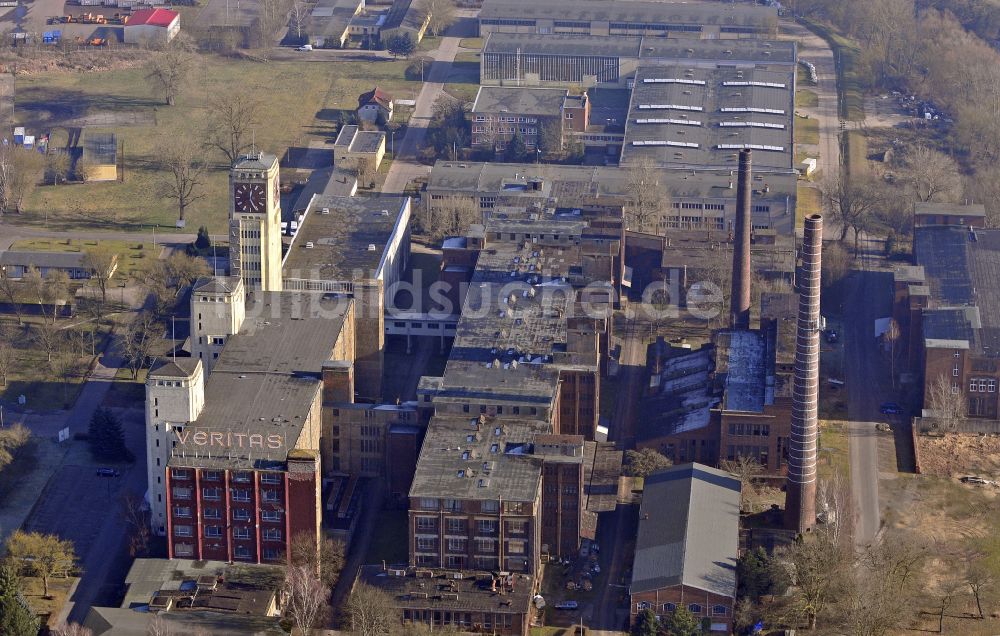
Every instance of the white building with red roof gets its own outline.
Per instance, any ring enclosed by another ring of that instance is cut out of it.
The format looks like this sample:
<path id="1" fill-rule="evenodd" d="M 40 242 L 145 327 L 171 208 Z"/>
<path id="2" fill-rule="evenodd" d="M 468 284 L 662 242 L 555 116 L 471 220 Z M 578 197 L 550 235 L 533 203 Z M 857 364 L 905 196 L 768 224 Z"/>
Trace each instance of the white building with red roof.
<path id="1" fill-rule="evenodd" d="M 138 10 L 130 16 L 124 28 L 124 42 L 133 44 L 162 43 L 171 41 L 180 31 L 180 13 L 171 10 L 157 7 Z"/>

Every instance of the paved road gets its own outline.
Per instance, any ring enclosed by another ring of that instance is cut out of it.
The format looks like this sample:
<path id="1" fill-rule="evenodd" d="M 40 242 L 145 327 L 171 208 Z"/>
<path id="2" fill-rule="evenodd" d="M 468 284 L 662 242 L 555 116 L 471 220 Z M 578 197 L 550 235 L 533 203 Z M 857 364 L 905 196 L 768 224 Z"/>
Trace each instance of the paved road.
<path id="1" fill-rule="evenodd" d="M 13 242 L 20 239 L 43 238 L 66 238 L 70 236 L 75 239 L 84 240 L 114 240 L 154 242 L 158 245 L 179 245 L 192 243 L 198 235 L 186 233 L 176 233 L 172 230 L 163 231 L 159 230 L 154 232 L 151 226 L 146 226 L 136 231 L 129 231 L 57 230 L 17 224 L 0 221 L 0 249 L 8 249 Z M 228 235 L 210 235 L 213 241 L 228 242 Z"/>
<path id="2" fill-rule="evenodd" d="M 781 38 L 786 39 L 795 39 L 798 43 L 798 54 L 800 59 L 813 63 L 816 67 L 818 82 L 816 86 L 802 86 L 818 94 L 818 105 L 814 108 L 801 108 L 795 109 L 818 120 L 820 141 L 819 146 L 811 146 L 818 151 L 817 168 L 825 174 L 830 174 L 834 168 L 839 169 L 841 159 L 839 139 L 840 127 L 837 87 L 837 79 L 834 55 L 826 41 L 813 33 L 797 22 L 783 21 L 781 27 Z"/>
<path id="3" fill-rule="evenodd" d="M 855 512 L 855 543 L 859 546 L 866 546 L 874 539 L 881 525 L 878 497 L 877 421 L 884 419 L 879 412 L 879 405 L 892 395 L 889 374 L 874 338 L 874 322 L 876 318 L 889 316 L 891 309 L 891 273 L 875 271 L 858 271 L 851 275 L 844 311 L 845 321 L 845 358 L 850 426 L 849 447 L 852 498 Z"/>
<path id="4" fill-rule="evenodd" d="M 625 617 L 625 609 L 618 601 L 623 591 L 621 587 L 623 576 L 631 564 L 627 546 L 634 537 L 636 510 L 634 506 L 619 504 L 613 513 L 601 515 L 597 536 L 608 572 L 608 584 L 600 590 L 590 627 L 594 629 L 621 630 Z M 644 363 L 645 348 L 641 330 L 637 329 L 630 319 L 615 323 L 615 328 L 619 330 L 622 347 L 620 358 L 620 366 L 617 379 L 615 411 L 609 432 L 609 440 L 614 441 L 620 450 L 634 447 L 636 418 L 635 407 L 638 401 Z"/>
<path id="5" fill-rule="evenodd" d="M 425 145 L 427 129 L 433 113 L 434 102 L 444 93 L 444 85 L 452 69 L 452 64 L 458 51 L 461 35 L 447 35 L 441 39 L 439 47 L 428 54 L 434 61 L 427 79 L 416 99 L 416 105 L 408 123 L 406 133 L 403 139 L 395 142 L 397 152 L 381 190 L 386 193 L 400 193 L 412 179 L 428 175 L 431 168 L 416 161 L 417 152 Z"/>

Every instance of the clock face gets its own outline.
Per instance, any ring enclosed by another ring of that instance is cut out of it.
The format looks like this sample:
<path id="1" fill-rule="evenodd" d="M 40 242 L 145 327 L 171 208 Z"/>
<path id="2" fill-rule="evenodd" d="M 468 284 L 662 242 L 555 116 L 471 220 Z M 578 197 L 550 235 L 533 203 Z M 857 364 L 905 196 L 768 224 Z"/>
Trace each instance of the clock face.
<path id="1" fill-rule="evenodd" d="M 236 211 L 241 212 L 246 212 L 259 213 L 264 211 L 266 206 L 266 193 L 263 184 L 237 183 L 234 187 L 234 206 Z"/>

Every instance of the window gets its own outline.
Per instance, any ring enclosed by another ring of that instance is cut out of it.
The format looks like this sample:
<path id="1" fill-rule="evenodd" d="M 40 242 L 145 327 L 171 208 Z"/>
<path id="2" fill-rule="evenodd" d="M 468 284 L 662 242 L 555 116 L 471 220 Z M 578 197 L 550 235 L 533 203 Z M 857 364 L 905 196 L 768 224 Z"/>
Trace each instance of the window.
<path id="1" fill-rule="evenodd" d="M 221 513 L 220 509 L 216 508 L 206 508 L 203 515 L 205 519 L 221 519 Z"/>
<path id="2" fill-rule="evenodd" d="M 467 540 L 463 538 L 447 538 L 447 551 L 452 552 L 467 552 Z"/>
<path id="3" fill-rule="evenodd" d="M 481 554 L 492 554 L 496 553 L 496 542 L 492 539 L 483 539 L 481 538 L 476 540 L 476 551 Z"/>
<path id="4" fill-rule="evenodd" d="M 269 472 L 261 473 L 260 482 L 266 484 L 281 484 L 281 476 L 279 473 Z"/>
<path id="5" fill-rule="evenodd" d="M 174 487 L 172 491 L 173 498 L 178 499 L 185 500 L 191 498 L 191 488 Z"/>
<path id="6" fill-rule="evenodd" d="M 186 469 L 179 469 L 175 468 L 171 470 L 171 477 L 174 479 L 178 479 L 185 480 L 190 478 L 190 472 Z"/>
<path id="7" fill-rule="evenodd" d="M 477 520 L 477 533 L 480 535 L 486 535 L 490 536 L 496 534 L 497 529 L 496 520 Z"/>
<path id="8" fill-rule="evenodd" d="M 417 537 L 416 542 L 416 549 L 419 551 L 434 551 L 435 549 L 436 543 L 435 539 L 426 537 Z"/>
<path id="9" fill-rule="evenodd" d="M 248 547 L 244 545 L 237 545 L 234 549 L 234 557 L 240 559 L 246 559 L 250 558 L 250 551 Z"/>
<path id="10" fill-rule="evenodd" d="M 724 605 L 717 605 L 712 606 L 712 615 L 717 616 L 726 616 L 728 613 L 728 608 Z"/>
<path id="11" fill-rule="evenodd" d="M 444 510 L 456 512 L 461 510 L 461 505 L 458 500 L 450 499 L 446 499 L 442 502 Z"/>
<path id="12" fill-rule="evenodd" d="M 265 528 L 263 532 L 263 536 L 264 540 L 274 541 L 278 541 L 282 540 L 282 533 L 281 529 L 275 528 Z"/>
<path id="13" fill-rule="evenodd" d="M 263 560 L 278 560 L 280 556 L 279 550 L 275 548 L 263 548 Z"/>
<path id="14" fill-rule="evenodd" d="M 507 522 L 507 530 L 509 533 L 518 535 L 525 534 L 527 529 L 527 522 L 524 520 L 511 520 Z"/>
<path id="15" fill-rule="evenodd" d="M 276 490 L 262 490 L 262 500 L 266 503 L 278 503 L 280 500 L 280 492 Z"/>
<path id="16" fill-rule="evenodd" d="M 516 555 L 521 555 L 525 553 L 525 541 L 508 541 L 507 546 L 507 554 Z"/>
<path id="17" fill-rule="evenodd" d="M 996 392 L 996 380 L 994 379 L 989 379 L 987 384 L 987 388 L 988 392 Z"/>
<path id="18" fill-rule="evenodd" d="M 251 482 L 252 478 L 250 473 L 245 471 L 241 471 L 233 474 L 233 481 L 238 482 Z"/>
<path id="19" fill-rule="evenodd" d="M 204 533 L 206 538 L 217 538 L 222 536 L 222 530 L 220 526 L 210 525 L 204 527 Z"/>
<path id="20" fill-rule="evenodd" d="M 645 601 L 642 601 L 637 603 L 637 609 L 640 611 L 647 610 L 645 609 L 650 609 L 650 603 Z"/>
<path id="21" fill-rule="evenodd" d="M 273 510 L 263 510 L 262 513 L 262 520 L 268 522 L 277 522 L 281 521 L 281 511 Z"/>
<path id="22" fill-rule="evenodd" d="M 193 545 L 186 543 L 179 543 L 174 546 L 174 552 L 175 556 L 180 557 L 189 557 L 193 556 Z"/>
<path id="23" fill-rule="evenodd" d="M 192 527 L 189 525 L 174 525 L 174 536 L 188 537 L 192 536 Z"/>
<path id="24" fill-rule="evenodd" d="M 485 513 L 494 513 L 498 512 L 499 508 L 498 502 L 490 500 L 486 500 L 481 502 L 481 511 Z"/>
<path id="25" fill-rule="evenodd" d="M 420 501 L 420 508 L 427 510 L 432 510 L 437 508 L 437 499 L 423 498 Z"/>
<path id="26" fill-rule="evenodd" d="M 668 602 L 668 603 L 663 604 L 663 611 L 666 612 L 674 612 L 676 609 L 676 604 Z"/>
<path id="27" fill-rule="evenodd" d="M 688 604 L 688 610 L 693 614 L 698 615 L 702 613 L 703 609 L 701 605 L 696 603 Z"/>
<path id="28" fill-rule="evenodd" d="M 202 479 L 205 481 L 219 481 L 221 478 L 221 473 L 218 471 L 204 471 L 202 474 Z"/>
<path id="29" fill-rule="evenodd" d="M 242 489 L 236 488 L 232 490 L 232 497 L 233 501 L 246 502 L 250 501 L 250 489 Z"/>
<path id="30" fill-rule="evenodd" d="M 416 517 L 416 527 L 418 531 L 433 531 L 436 525 L 434 517 Z"/>
<path id="31" fill-rule="evenodd" d="M 247 540 L 251 538 L 251 529 L 248 527 L 235 527 L 233 531 L 234 537 L 236 539 Z"/>
<path id="32" fill-rule="evenodd" d="M 235 508 L 233 511 L 233 519 L 236 521 L 249 521 L 250 517 L 250 511 L 246 509 L 239 508 Z"/>
<path id="33" fill-rule="evenodd" d="M 191 508 L 188 506 L 174 506 L 174 516 L 183 518 L 187 517 L 191 517 Z"/>
<path id="34" fill-rule="evenodd" d="M 203 489 L 203 496 L 205 500 L 214 501 L 221 499 L 221 489 L 217 487 L 207 487 Z"/>
<path id="35" fill-rule="evenodd" d="M 464 519 L 449 518 L 447 521 L 447 532 L 450 534 L 466 534 L 466 524 Z"/>

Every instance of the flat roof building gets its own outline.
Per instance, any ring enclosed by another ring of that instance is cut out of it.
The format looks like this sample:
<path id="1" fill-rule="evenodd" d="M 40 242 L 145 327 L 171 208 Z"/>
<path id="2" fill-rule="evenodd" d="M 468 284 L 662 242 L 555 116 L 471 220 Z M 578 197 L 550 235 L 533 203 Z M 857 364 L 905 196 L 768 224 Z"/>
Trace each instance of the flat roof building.
<path id="1" fill-rule="evenodd" d="M 478 16 L 480 35 L 496 32 L 535 33 L 544 35 L 564 33 L 573 33 L 607 37 L 638 35 L 695 38 L 719 38 L 728 39 L 766 36 L 775 33 L 777 25 L 776 8 L 744 4 L 724 4 L 705 2 L 664 2 L 601 0 L 555 0 L 542 3 L 525 0 L 485 0 Z"/>

